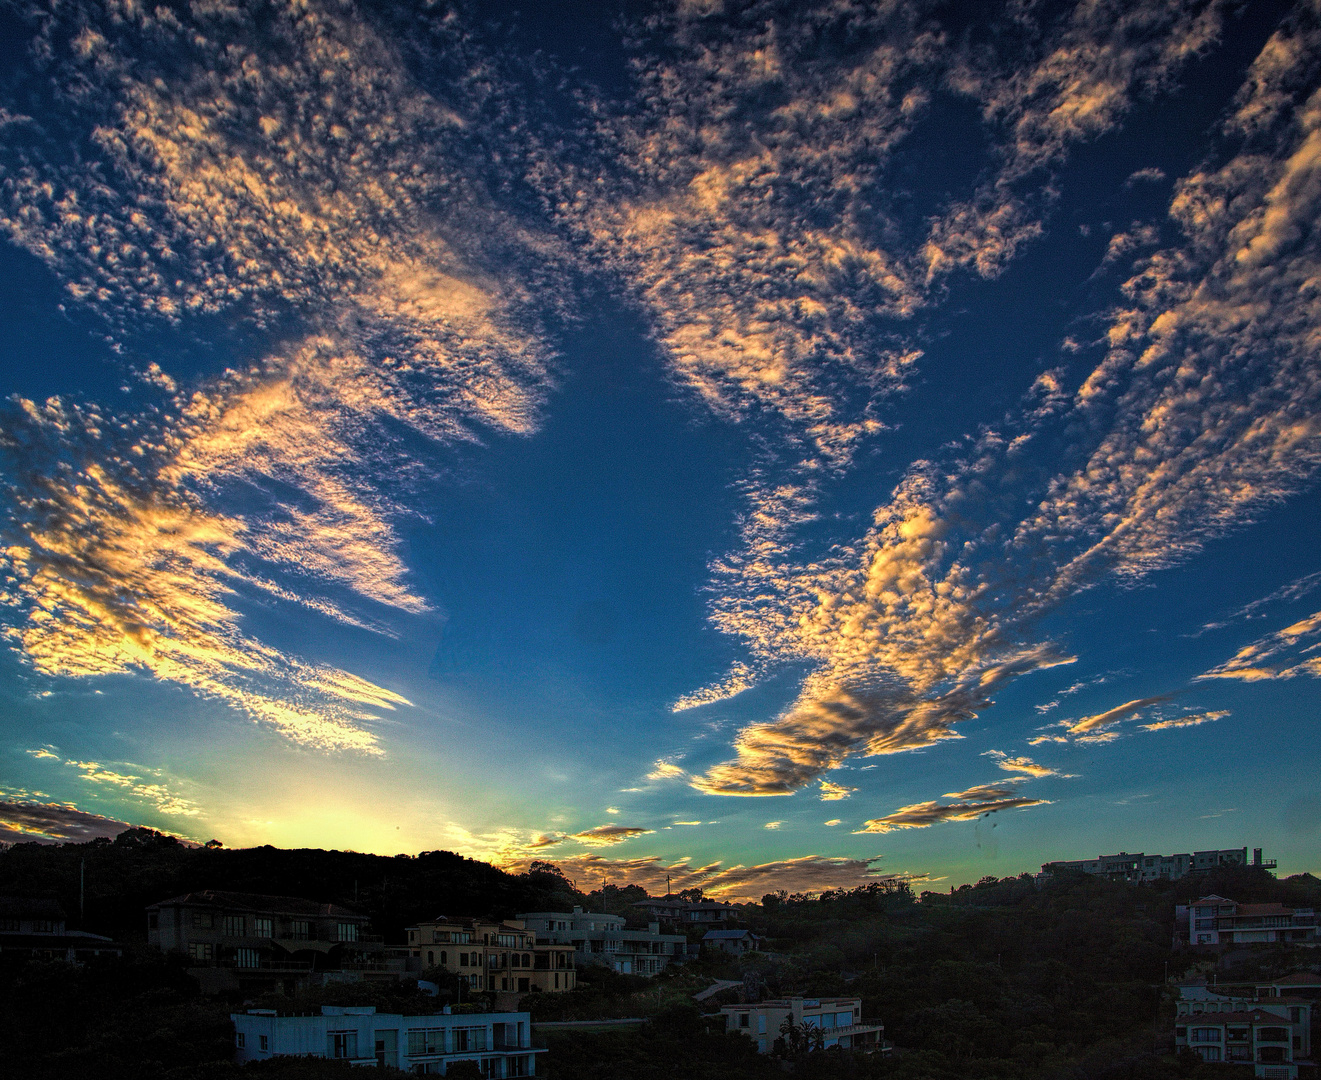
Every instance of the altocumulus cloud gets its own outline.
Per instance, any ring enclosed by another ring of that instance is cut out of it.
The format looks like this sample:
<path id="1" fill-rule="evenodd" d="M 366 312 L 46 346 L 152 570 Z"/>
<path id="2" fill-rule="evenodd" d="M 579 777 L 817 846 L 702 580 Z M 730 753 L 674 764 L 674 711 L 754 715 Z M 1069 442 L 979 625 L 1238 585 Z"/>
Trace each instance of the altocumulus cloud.
<path id="1" fill-rule="evenodd" d="M 124 19 L 90 3 L 32 13 L 33 51 L 50 59 L 32 90 L 53 100 L 55 121 L 6 112 L 4 231 L 63 278 L 69 293 L 119 329 L 219 312 L 249 326 L 306 325 L 306 336 L 243 370 L 183 391 L 159 368 L 148 372 L 164 399 L 129 416 L 64 401 L 20 402 L 2 423 L 10 473 L 20 478 L 8 525 L 6 602 L 19 614 L 10 638 L 38 671 L 84 677 L 139 669 L 226 701 L 296 741 L 325 748 L 380 752 L 369 721 L 407 700 L 352 674 L 289 656 L 242 633 L 238 608 L 243 596 L 297 602 L 344 624 L 380 629 L 379 612 L 424 613 L 396 551 L 395 504 L 376 482 L 392 455 L 391 423 L 439 440 L 472 439 L 481 428 L 523 433 L 532 427 L 547 380 L 544 350 L 527 300 L 537 272 L 500 276 L 493 265 L 519 259 L 516 231 L 452 165 L 463 116 L 410 84 L 397 55 L 348 9 L 275 3 L 258 10 L 139 11 Z M 75 162 L 62 148 L 73 141 L 97 149 L 99 159 Z M 242 490 L 244 513 L 220 509 Z M 375 613 L 354 614 L 344 598 Z M 498 260 L 480 245 L 502 246 Z"/>
<path id="2" fill-rule="evenodd" d="M 1005 810 L 1047 805 L 1047 800 L 1029 798 L 1021 795 L 1016 787 L 987 784 L 944 796 L 955 801 L 944 803 L 934 800 L 904 806 L 886 816 L 866 821 L 858 833 L 882 833 L 894 830 L 925 828 L 947 821 L 967 821 Z"/>
<path id="3" fill-rule="evenodd" d="M 1321 268 L 1321 105 L 1307 90 L 1321 57 L 1316 11 L 1302 6 L 1275 33 L 1250 68 L 1224 127 L 1228 154 L 1177 180 L 1169 214 L 1183 234 L 1180 243 L 1138 257 L 1122 290 L 1126 303 L 1110 315 L 1104 357 L 1082 380 L 1070 385 L 1049 371 L 1028 388 L 1018 413 L 939 463 L 915 463 L 860 541 L 808 562 L 772 531 L 766 544 L 716 567 L 722 593 L 711 609 L 716 626 L 746 638 L 759 665 L 805 660 L 815 664 L 795 703 L 779 718 L 747 726 L 734 740 L 735 757 L 693 779 L 699 789 L 723 794 L 788 795 L 854 754 L 893 754 L 957 737 L 956 724 L 983 709 L 997 688 L 1024 674 L 1072 659 L 1053 644 L 1031 640 L 1034 621 L 1100 579 L 1130 583 L 1181 560 L 1300 487 L 1321 461 L 1321 384 L 1313 357 L 1321 310 L 1312 282 Z M 1184 43 L 1194 52 L 1211 39 L 1211 16 L 1191 16 L 1184 39 L 1146 40 L 1131 56 L 1148 55 L 1150 79 L 1167 78 Z M 1310 672 L 1306 662 L 1280 666 L 1260 662 L 1282 639 L 1262 645 L 1207 675 L 1246 679 Z M 1081 718 L 1063 738 L 1104 742 L 1142 703 L 1129 702 L 1116 714 Z M 1127 91 L 1094 84 L 1099 112 L 1074 117 L 1083 127 L 1122 111 Z M 1037 128 L 1030 109 L 1021 115 L 1048 157 L 1072 129 Z M 1030 139 L 1006 169 L 1037 154 Z M 1029 459 L 1028 446 L 1050 446 L 1051 456 Z M 1084 27 L 1070 24 L 1076 47 L 1083 51 Z M 1290 631 L 1311 633 L 1310 619 Z"/>

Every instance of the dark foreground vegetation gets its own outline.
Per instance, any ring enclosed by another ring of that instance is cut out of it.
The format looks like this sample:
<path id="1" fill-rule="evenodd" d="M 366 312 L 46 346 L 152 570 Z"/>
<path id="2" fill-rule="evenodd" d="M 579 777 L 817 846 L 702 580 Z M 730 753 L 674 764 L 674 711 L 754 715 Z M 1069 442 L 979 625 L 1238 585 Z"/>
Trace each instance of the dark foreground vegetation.
<path id="1" fill-rule="evenodd" d="M 949 893 L 915 895 L 901 883 L 887 882 L 816 897 L 771 895 L 746 909 L 743 923 L 767 939 L 765 952 L 738 958 L 713 954 L 649 981 L 586 968 L 575 993 L 531 995 L 523 1001 L 538 1021 L 644 1016 L 645 1024 L 599 1032 L 539 1028 L 549 1047 L 537 1069 L 555 1080 L 770 1080 L 788 1075 L 815 1080 L 1238 1080 L 1237 1066 L 1208 1066 L 1170 1052 L 1173 1009 L 1164 979 L 1206 969 L 1214 959 L 1172 948 L 1174 905 L 1212 891 L 1247 902 L 1279 901 L 1291 906 L 1321 905 L 1321 881 L 1306 875 L 1281 881 L 1247 867 L 1154 887 L 1111 883 L 1079 875 L 1038 886 L 1029 878 L 990 880 Z M 513 915 L 516 911 L 582 905 L 625 912 L 642 891 L 628 888 L 584 895 L 548 865 L 518 876 L 446 852 L 394 858 L 314 851 L 191 849 L 141 830 L 113 842 L 54 846 L 20 845 L 0 853 L 0 894 L 52 897 L 76 914 L 78 869 L 87 871 L 86 927 L 130 943 L 125 958 L 76 969 L 57 963 L 0 968 L 0 1076 L 51 1080 L 313 1080 L 350 1075 L 333 1061 L 289 1060 L 242 1068 L 233 1065 L 229 1010 L 242 1003 L 202 998 L 181 965 L 146 949 L 142 905 L 173 894 L 208 887 L 306 896 L 361 906 L 392 941 L 409 921 L 439 913 Z M 894 1054 L 865 1056 L 832 1050 L 764 1057 L 706 1013 L 746 995 L 845 995 L 862 997 L 865 1017 L 883 1020 Z M 1282 974 L 1321 962 L 1310 951 L 1262 949 L 1221 958 L 1221 977 Z M 403 1011 L 436 1007 L 410 989 L 337 987 L 313 992 L 300 1004 L 363 1002 Z M 741 981 L 698 1007 L 691 996 L 717 978 Z"/>

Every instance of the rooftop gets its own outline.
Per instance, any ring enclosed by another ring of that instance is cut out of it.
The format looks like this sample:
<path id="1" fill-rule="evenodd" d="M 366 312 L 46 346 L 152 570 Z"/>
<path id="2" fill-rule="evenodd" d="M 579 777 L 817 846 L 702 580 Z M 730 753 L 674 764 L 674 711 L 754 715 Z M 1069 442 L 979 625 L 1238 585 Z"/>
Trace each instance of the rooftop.
<path id="1" fill-rule="evenodd" d="M 202 890 L 181 895 L 149 905 L 147 911 L 174 905 L 223 908 L 233 910 L 238 909 L 254 912 L 263 912 L 310 917 L 332 917 L 351 918 L 366 921 L 367 917 L 349 908 L 339 905 L 314 901 L 303 898 L 218 890 Z"/>

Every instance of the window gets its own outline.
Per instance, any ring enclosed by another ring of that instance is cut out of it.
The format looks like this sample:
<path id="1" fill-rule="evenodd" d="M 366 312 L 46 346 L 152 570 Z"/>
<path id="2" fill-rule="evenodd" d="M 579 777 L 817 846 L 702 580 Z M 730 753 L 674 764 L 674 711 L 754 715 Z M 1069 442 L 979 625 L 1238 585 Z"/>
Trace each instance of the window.
<path id="1" fill-rule="evenodd" d="M 460 967 L 465 967 L 469 966 L 469 953 L 460 953 L 458 961 Z"/>
<path id="2" fill-rule="evenodd" d="M 1221 1049 L 1217 1046 L 1200 1047 L 1199 1052 L 1205 1062 L 1219 1062 L 1221 1059 Z"/>
<path id="3" fill-rule="evenodd" d="M 757 1018 L 757 1030 L 759 1035 L 766 1033 L 766 1016 L 763 1014 L 759 1014 Z"/>
<path id="4" fill-rule="evenodd" d="M 464 1027 L 454 1029 L 454 1043 L 453 1052 L 458 1053 L 480 1051 L 487 1050 L 486 1027 Z"/>
<path id="5" fill-rule="evenodd" d="M 245 936 L 245 918 L 241 915 L 227 915 L 223 917 L 222 928 L 225 936 L 232 937 L 241 937 Z"/>
<path id="6" fill-rule="evenodd" d="M 440 1028 L 432 1029 L 416 1029 L 408 1031 L 408 1055 L 412 1057 L 441 1054 L 445 1053 L 445 1029 Z"/>
<path id="7" fill-rule="evenodd" d="M 188 954 L 191 959 L 202 961 L 212 961 L 214 958 L 214 944 L 207 942 L 190 942 L 188 950 Z"/>
<path id="8" fill-rule="evenodd" d="M 269 1037 L 264 1034 L 259 1036 L 259 1050 L 265 1052 L 269 1050 Z"/>
<path id="9" fill-rule="evenodd" d="M 305 920 L 291 920 L 289 924 L 289 937 L 295 940 L 311 940 L 311 930 L 310 923 Z"/>
<path id="10" fill-rule="evenodd" d="M 260 954 L 258 950 L 254 948 L 240 948 L 236 950 L 236 959 L 238 968 L 251 969 L 257 969 L 260 965 Z"/>
<path id="11" fill-rule="evenodd" d="M 1175 1034 L 1176 1038 L 1183 1039 L 1187 1037 L 1187 1027 L 1175 1027 Z"/>
<path id="12" fill-rule="evenodd" d="M 1287 1029 L 1280 1027 L 1266 1027 L 1257 1029 L 1257 1042 L 1289 1042 L 1289 1036 Z"/>
<path id="13" fill-rule="evenodd" d="M 337 929 L 337 940 L 341 942 L 356 942 L 358 939 L 358 926 L 354 923 L 339 923 Z"/>
<path id="14" fill-rule="evenodd" d="M 211 912 L 193 911 L 191 917 L 191 924 L 195 928 L 209 929 L 213 927 L 213 916 Z"/>
<path id="15" fill-rule="evenodd" d="M 1204 1043 L 1215 1042 L 1217 1043 L 1221 1041 L 1221 1029 L 1203 1027 L 1203 1028 L 1193 1028 L 1191 1041 L 1195 1043 Z"/>
<path id="16" fill-rule="evenodd" d="M 259 917 L 253 919 L 253 936 L 264 938 L 272 938 L 274 935 L 274 920 L 269 917 Z"/>
<path id="17" fill-rule="evenodd" d="M 153 911 L 148 913 L 148 928 L 154 930 L 159 928 L 159 912 Z M 4 920 L 0 922 L 0 929 L 9 929 L 9 927 L 3 925 L 3 922 L 7 922 L 11 920 Z M 17 930 L 17 924 L 12 928 Z M 12 920 L 16 923 L 16 920 Z"/>
<path id="18" fill-rule="evenodd" d="M 238 1032 L 236 1035 L 236 1048 L 243 1049 L 246 1045 L 246 1035 L 242 1032 Z"/>
<path id="19" fill-rule="evenodd" d="M 447 951 L 442 950 L 440 954 L 440 961 L 441 965 L 446 965 L 448 961 L 447 960 Z"/>
<path id="20" fill-rule="evenodd" d="M 435 961 L 434 956 L 434 951 L 428 950 L 427 957 L 428 965 L 434 965 Z"/>
<path id="21" fill-rule="evenodd" d="M 329 1057 L 339 1059 L 354 1059 L 358 1058 L 357 1045 L 358 1032 L 354 1031 L 332 1031 L 328 1032 L 327 1052 Z"/>

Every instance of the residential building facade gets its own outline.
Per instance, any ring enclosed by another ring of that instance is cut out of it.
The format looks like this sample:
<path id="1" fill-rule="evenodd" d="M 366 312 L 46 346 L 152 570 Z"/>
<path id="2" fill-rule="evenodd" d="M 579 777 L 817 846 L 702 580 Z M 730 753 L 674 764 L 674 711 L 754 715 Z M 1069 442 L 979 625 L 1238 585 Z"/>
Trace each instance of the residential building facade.
<path id="1" fill-rule="evenodd" d="M 1266 869 L 1276 869 L 1276 860 L 1262 860 L 1262 849 L 1253 849 L 1253 862 L 1248 863 L 1248 848 L 1221 849 L 1171 855 L 1153 855 L 1121 852 L 1114 855 L 1103 855 L 1091 860 L 1057 861 L 1042 865 L 1042 873 L 1047 875 L 1060 872 L 1080 872 L 1133 883 L 1180 879 L 1191 873 L 1204 872 L 1223 865 L 1250 865 Z"/>
<path id="2" fill-rule="evenodd" d="M 371 1007 L 358 1008 L 322 1006 L 321 1015 L 281 1016 L 273 1010 L 254 1009 L 233 1014 L 237 1062 L 261 1061 L 282 1055 L 346 1060 L 350 1065 L 388 1067 L 421 1074 L 443 1074 L 455 1062 L 474 1061 L 489 1080 L 536 1075 L 536 1057 L 546 1051 L 532 1045 L 530 1015 L 525 1012 L 476 1013 L 444 1013 L 433 1015 L 381 1014 Z"/>
<path id="3" fill-rule="evenodd" d="M 726 1018 L 726 1032 L 743 1034 L 752 1039 L 761 1053 L 771 1052 L 786 1020 L 814 1036 L 819 1033 L 821 1046 L 868 1051 L 889 1050 L 883 1039 L 884 1025 L 878 1022 L 864 1022 L 861 1017 L 862 1001 L 858 998 L 815 999 L 798 997 L 753 1003 L 722 1006 L 721 1013 Z"/>
<path id="4" fill-rule="evenodd" d="M 1312 1053 L 1312 1020 L 1317 1002 L 1299 994 L 1316 993 L 1321 987 L 1321 979 L 1309 972 L 1270 981 L 1209 985 L 1202 979 L 1177 984 L 1175 1046 L 1187 1046 L 1199 1053 L 1205 1061 L 1253 1064 L 1256 1076 L 1289 1080 L 1297 1076 L 1297 1063 L 1309 1061 Z"/>
<path id="5" fill-rule="evenodd" d="M 1312 908 L 1288 908 L 1277 903 L 1263 904 L 1243 904 L 1215 894 L 1200 899 L 1189 905 L 1176 906 L 1176 933 L 1181 942 L 1196 946 L 1273 943 L 1304 944 L 1321 943 L 1316 910 Z"/>
<path id="6" fill-rule="evenodd" d="M 682 928 L 723 927 L 739 919 L 742 907 L 731 903 L 712 900 L 690 901 L 670 897 L 660 898 L 652 898 L 634 903 L 633 907 L 647 914 L 650 919 Z"/>
<path id="7" fill-rule="evenodd" d="M 619 973 L 651 976 L 663 971 L 671 963 L 684 961 L 687 954 L 687 938 L 683 934 L 661 934 L 658 921 L 650 923 L 647 929 L 629 929 L 623 916 L 586 912 L 576 906 L 572 912 L 538 912 L 520 913 L 519 918 L 535 934 L 538 944 L 571 946 L 575 951 L 578 965 L 597 964 L 608 966 Z"/>
<path id="8" fill-rule="evenodd" d="M 538 943 L 537 935 L 520 920 L 502 921 L 440 917 L 406 929 L 410 970 L 423 971 L 437 966 L 457 975 L 470 990 L 505 995 L 519 995 L 531 992 L 564 992 L 576 987 L 575 950 L 570 944 Z"/>
<path id="9" fill-rule="evenodd" d="M 763 938 L 745 929 L 708 930 L 703 936 L 702 945 L 707 948 L 716 949 L 736 955 L 760 950 Z"/>
<path id="10" fill-rule="evenodd" d="M 82 931 L 68 931 L 65 914 L 59 903 L 53 900 L 0 897 L 0 963 L 19 963 L 31 960 L 53 960 L 79 964 L 98 956 L 122 954 L 122 947 L 107 937 Z"/>
<path id="11" fill-rule="evenodd" d="M 403 972 L 400 964 L 396 972 L 386 963 L 383 939 L 367 932 L 369 917 L 342 906 L 296 898 L 205 889 L 165 900 L 147 907 L 148 941 L 165 952 L 184 956 L 205 992 L 217 992 L 242 985 L 268 984 L 290 989 L 330 972 L 357 978 L 374 976 L 392 979 Z"/>

